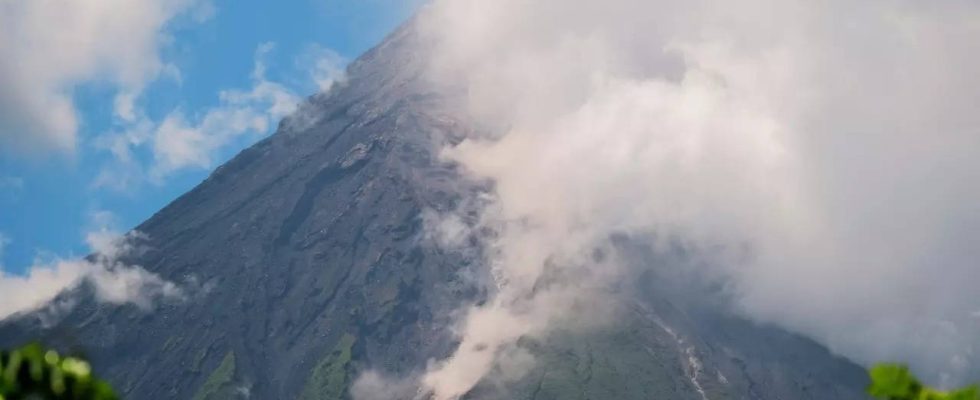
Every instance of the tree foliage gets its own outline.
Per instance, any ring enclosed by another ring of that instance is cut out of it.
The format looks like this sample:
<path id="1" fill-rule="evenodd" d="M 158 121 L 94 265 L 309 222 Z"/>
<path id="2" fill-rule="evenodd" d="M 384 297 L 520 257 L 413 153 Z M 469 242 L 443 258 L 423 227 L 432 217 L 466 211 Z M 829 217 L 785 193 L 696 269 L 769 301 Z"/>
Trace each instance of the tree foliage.
<path id="1" fill-rule="evenodd" d="M 971 386 L 947 392 L 942 391 L 925 386 L 912 374 L 906 366 L 898 364 L 880 364 L 871 369 L 870 374 L 872 382 L 867 392 L 873 397 L 884 400 L 980 400 L 980 389 L 976 386 Z"/>
<path id="2" fill-rule="evenodd" d="M 52 350 L 47 350 L 35 343 L 10 351 L 0 351 L 0 400 L 41 399 L 104 400 L 118 400 L 117 395 L 107 383 L 92 376 L 90 365 L 84 360 L 74 357 L 64 357 Z"/>

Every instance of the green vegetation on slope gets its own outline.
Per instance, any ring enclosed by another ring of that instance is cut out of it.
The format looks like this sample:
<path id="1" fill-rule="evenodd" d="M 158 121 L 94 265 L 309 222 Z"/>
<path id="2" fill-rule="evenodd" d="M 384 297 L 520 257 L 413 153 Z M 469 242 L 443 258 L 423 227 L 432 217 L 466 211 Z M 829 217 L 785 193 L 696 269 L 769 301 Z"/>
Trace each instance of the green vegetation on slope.
<path id="1" fill-rule="evenodd" d="M 235 374 L 236 365 L 234 351 L 229 351 L 220 364 L 211 374 L 192 399 L 197 400 L 214 400 L 232 398 L 234 393 L 234 389 L 231 385 Z"/>
<path id="2" fill-rule="evenodd" d="M 352 347 L 356 341 L 355 337 L 349 334 L 345 334 L 330 353 L 316 365 L 299 398 L 301 400 L 339 400 L 343 398 L 349 382 L 347 368 L 352 356 Z"/>
<path id="3" fill-rule="evenodd" d="M 170 336 L 164 344 L 162 345 L 161 352 L 165 353 L 170 351 L 174 349 L 178 343 L 180 339 L 174 336 Z"/>
<path id="4" fill-rule="evenodd" d="M 202 365 L 208 354 L 210 347 L 206 347 L 199 350 L 196 354 L 194 358 L 193 362 L 191 366 L 191 371 L 196 373 L 201 372 Z"/>
<path id="5" fill-rule="evenodd" d="M 971 386 L 953 391 L 945 392 L 924 386 L 904 365 L 894 364 L 879 364 L 870 371 L 872 382 L 868 390 L 869 394 L 876 398 L 884 400 L 980 400 L 980 389 L 976 386 Z"/>
<path id="6" fill-rule="evenodd" d="M 628 400 L 663 399 L 701 399 L 700 395 L 689 388 L 689 381 L 680 370 L 679 361 L 672 356 L 673 349 L 657 347 L 659 343 L 649 343 L 641 336 L 645 334 L 644 328 L 638 325 L 623 330 L 607 331 L 594 331 L 587 333 L 557 332 L 545 341 L 521 340 L 521 347 L 532 355 L 534 367 L 530 372 L 514 381 L 505 383 L 502 390 L 495 381 L 485 381 L 465 396 L 463 400 L 586 400 L 605 399 Z M 708 392 L 711 400 L 728 398 L 722 393 Z M 521 355 L 515 355 L 514 360 L 520 360 Z"/>

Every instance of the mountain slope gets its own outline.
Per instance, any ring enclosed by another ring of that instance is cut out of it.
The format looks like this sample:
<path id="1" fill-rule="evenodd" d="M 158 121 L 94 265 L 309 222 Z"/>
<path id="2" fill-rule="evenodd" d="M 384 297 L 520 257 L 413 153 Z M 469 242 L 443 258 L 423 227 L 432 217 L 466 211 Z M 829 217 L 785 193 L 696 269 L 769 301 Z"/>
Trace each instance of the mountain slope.
<path id="1" fill-rule="evenodd" d="M 457 306 L 486 297 L 485 290 L 466 276 L 481 273 L 478 248 L 449 251 L 434 245 L 423 224 L 425 210 L 454 210 L 468 194 L 485 189 L 438 160 L 437 149 L 472 128 L 452 108 L 459 92 L 435 91 L 424 76 L 426 47 L 410 22 L 350 66 L 346 83 L 313 98 L 279 126 L 277 133 L 237 155 L 202 183 L 139 226 L 141 252 L 124 258 L 174 282 L 197 282 L 201 289 L 182 302 L 164 302 L 152 311 L 98 303 L 85 285 L 62 296 L 79 302 L 53 325 L 34 314 L 18 316 L 0 324 L 0 345 L 6 346 L 34 338 L 65 348 L 84 350 L 101 372 L 128 398 L 151 399 L 187 398 L 200 399 L 252 398 L 273 399 L 350 398 L 349 388 L 359 373 L 373 368 L 395 374 L 410 374 L 451 352 L 454 343 L 448 327 Z M 650 276 L 643 299 L 623 302 L 628 318 L 621 326 L 587 333 L 559 332 L 544 340 L 522 342 L 538 359 L 537 368 L 511 382 L 483 382 L 466 397 L 474 399 L 631 399 L 635 398 L 830 399 L 862 398 L 864 371 L 808 340 L 771 327 L 761 327 L 672 295 L 660 278 Z"/>

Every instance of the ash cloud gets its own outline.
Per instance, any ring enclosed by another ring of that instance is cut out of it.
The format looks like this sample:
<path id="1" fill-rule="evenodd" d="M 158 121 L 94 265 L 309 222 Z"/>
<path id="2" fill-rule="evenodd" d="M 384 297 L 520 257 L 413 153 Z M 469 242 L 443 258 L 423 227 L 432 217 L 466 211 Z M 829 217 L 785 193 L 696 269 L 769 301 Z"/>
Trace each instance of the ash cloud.
<path id="1" fill-rule="evenodd" d="M 647 239 L 654 248 L 665 248 L 668 240 L 702 251 L 704 277 L 728 282 L 739 313 L 802 333 L 859 362 L 903 361 L 942 385 L 980 376 L 978 301 L 980 217 L 980 80 L 980 3 L 952 0 L 925 3 L 906 1 L 693 1 L 437 0 L 424 11 L 419 22 L 436 44 L 432 72 L 438 81 L 467 88 L 467 110 L 489 135 L 474 136 L 444 150 L 444 157 L 463 166 L 473 177 L 494 182 L 493 202 L 483 210 L 478 225 L 495 230 L 484 255 L 494 278 L 495 296 L 485 303 L 464 308 L 456 332 L 461 345 L 453 355 L 430 366 L 420 380 L 422 390 L 437 400 L 458 399 L 500 364 L 502 352 L 523 336 L 539 336 L 568 323 L 568 305 L 586 297 L 601 298 L 604 287 L 623 279 L 626 272 L 608 241 L 614 234 Z M 597 250 L 612 256 L 596 259 Z"/>

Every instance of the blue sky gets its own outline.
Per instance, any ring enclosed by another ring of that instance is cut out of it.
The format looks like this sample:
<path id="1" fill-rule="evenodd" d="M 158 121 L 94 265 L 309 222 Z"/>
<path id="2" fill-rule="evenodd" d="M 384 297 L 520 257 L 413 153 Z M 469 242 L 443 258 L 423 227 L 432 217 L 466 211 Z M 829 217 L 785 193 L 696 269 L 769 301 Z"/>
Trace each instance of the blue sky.
<path id="1" fill-rule="evenodd" d="M 268 134 L 295 102 L 343 77 L 338 71 L 412 14 L 418 2 L 403 0 L 297 0 L 277 2 L 250 0 L 157 0 L 137 3 L 118 2 L 101 15 L 94 13 L 84 21 L 71 12 L 60 13 L 57 2 L 18 0 L 0 12 L 0 50 L 0 85 L 21 88 L 0 96 L 0 148 L 0 265 L 6 273 L 22 274 L 38 260 L 77 257 L 89 252 L 84 237 L 93 230 L 127 231 L 205 178 L 213 169 L 245 147 Z M 82 1 L 103 8 L 110 0 Z M 69 115 L 60 126 L 59 115 Z M 128 9 L 136 4 L 144 10 Z"/>

